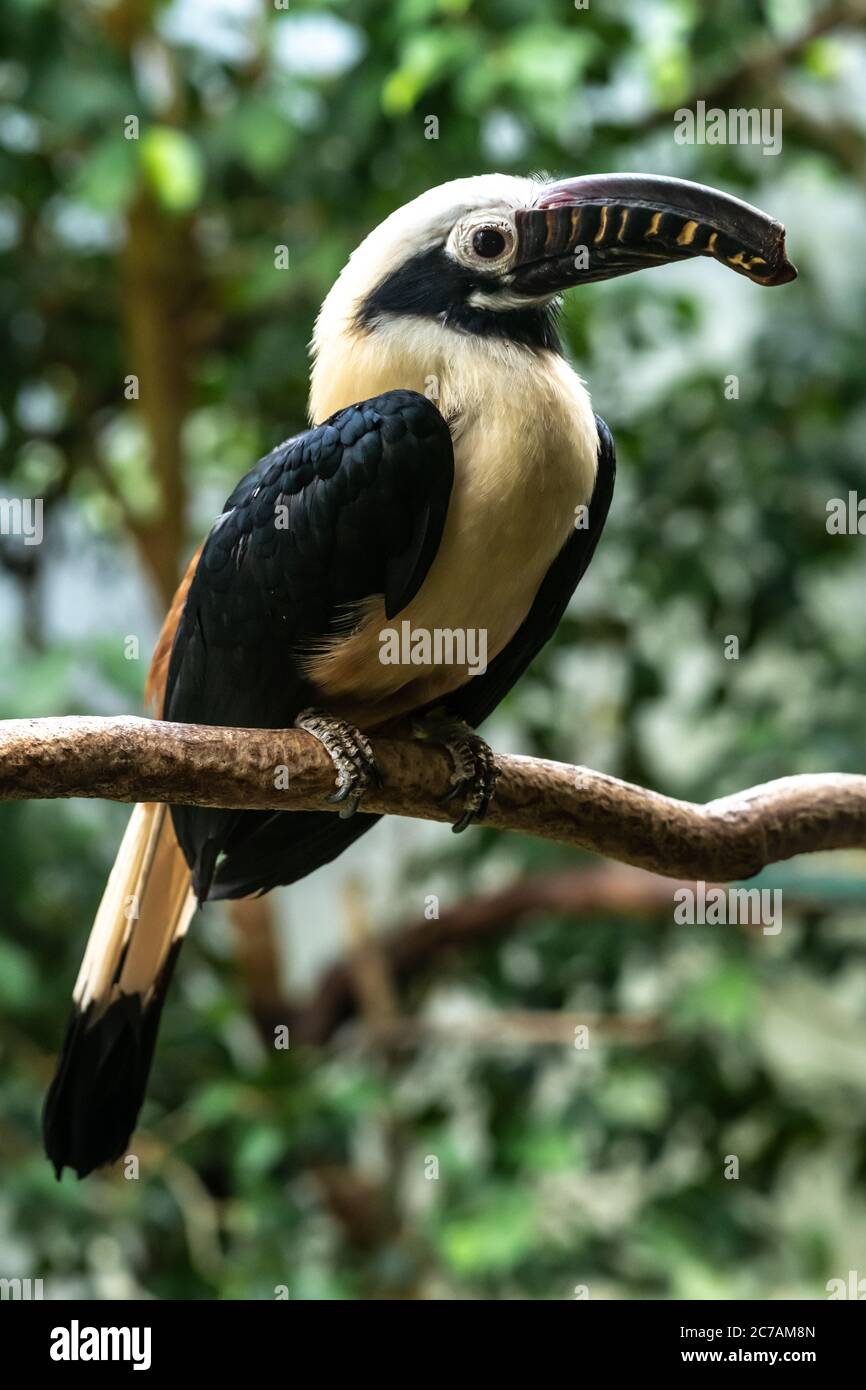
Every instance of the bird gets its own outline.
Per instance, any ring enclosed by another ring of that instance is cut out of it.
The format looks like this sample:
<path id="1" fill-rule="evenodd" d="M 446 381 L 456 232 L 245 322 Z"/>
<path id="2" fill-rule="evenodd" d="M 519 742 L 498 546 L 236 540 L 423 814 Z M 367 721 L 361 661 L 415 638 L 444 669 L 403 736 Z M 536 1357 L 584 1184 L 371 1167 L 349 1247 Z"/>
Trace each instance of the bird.
<path id="1" fill-rule="evenodd" d="M 496 758 L 477 731 L 552 636 L 592 558 L 611 506 L 616 464 L 612 432 L 593 411 L 587 387 L 564 355 L 557 324 L 563 295 L 585 284 L 700 256 L 714 260 L 761 286 L 778 286 L 795 279 L 780 222 L 727 193 L 674 177 L 624 173 L 552 178 L 491 174 L 455 179 L 421 193 L 372 229 L 353 252 L 321 306 L 311 342 L 310 427 L 278 445 L 241 478 L 189 565 L 160 632 L 145 690 L 154 716 L 180 722 L 271 729 L 304 728 L 324 745 L 335 767 L 335 790 L 323 810 L 284 812 L 141 804 L 134 807 L 95 918 L 74 990 L 71 1015 L 43 1113 L 43 1142 L 59 1179 L 67 1166 L 81 1178 L 125 1154 L 144 1098 L 163 1004 L 183 940 L 201 903 L 266 893 L 325 866 L 374 825 L 377 816 L 356 813 L 379 774 L 368 735 L 392 727 L 442 744 L 450 755 L 454 830 L 482 820 L 496 791 Z M 484 633 L 485 660 L 472 666 L 458 643 L 447 662 L 415 647 L 396 661 L 383 659 L 383 635 L 392 623 L 411 633 Z"/>

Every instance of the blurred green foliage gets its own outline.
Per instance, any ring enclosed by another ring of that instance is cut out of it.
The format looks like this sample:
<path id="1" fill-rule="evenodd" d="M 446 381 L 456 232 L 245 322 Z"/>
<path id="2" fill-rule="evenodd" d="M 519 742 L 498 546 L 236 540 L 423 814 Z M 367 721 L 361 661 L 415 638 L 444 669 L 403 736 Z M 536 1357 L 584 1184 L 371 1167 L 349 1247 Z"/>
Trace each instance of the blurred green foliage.
<path id="1" fill-rule="evenodd" d="M 124 659 L 123 635 L 139 630 L 147 586 L 103 592 L 84 633 L 57 616 L 64 585 L 92 596 L 112 562 L 137 573 L 136 526 L 162 515 L 148 432 L 123 390 L 129 366 L 125 266 L 132 210 L 143 198 L 188 239 L 196 280 L 183 443 L 190 548 L 240 474 L 305 418 L 308 336 L 321 298 L 359 237 L 398 204 L 434 183 L 496 167 L 519 172 L 641 168 L 701 179 L 757 201 L 788 222 L 798 283 L 764 295 L 715 266 L 693 265 L 581 290 L 566 307 L 567 345 L 617 439 L 621 478 L 599 556 L 557 638 L 490 728 L 500 746 L 587 763 L 682 796 L 706 798 L 792 771 L 864 769 L 864 538 L 827 535 L 826 501 L 864 487 L 864 214 L 866 37 L 861 22 L 824 26 L 813 4 L 614 0 L 578 11 L 563 0 L 366 0 L 276 7 L 258 3 L 6 0 L 0 19 L 0 421 L 4 494 L 45 497 L 46 543 L 27 549 L 2 541 L 0 716 L 137 709 L 142 665 Z M 4 805 L 0 832 L 0 1275 L 44 1276 L 49 1296 L 222 1298 L 414 1296 L 571 1298 L 585 1284 L 593 1297 L 815 1297 L 866 1259 L 866 963 L 863 946 L 864 856 L 770 869 L 761 881 L 791 895 L 779 937 L 675 925 L 670 917 L 583 919 L 539 915 L 510 940 L 451 954 L 406 992 L 417 1010 L 536 1009 L 658 1016 L 654 1040 L 575 1048 L 434 1041 L 385 1057 L 350 1030 L 324 1049 L 271 1054 L 251 1024 L 222 918 L 209 911 L 194 935 L 169 1005 L 140 1137 L 141 1177 L 55 1182 L 38 1142 L 38 1113 L 87 930 L 124 821 L 121 808 L 83 802 Z M 453 901 L 518 872 L 546 874 L 576 861 L 549 846 L 479 831 L 407 858 L 392 920 L 417 917 L 432 880 Z M 721 89 L 732 104 L 782 107 L 786 143 L 777 160 L 752 147 L 675 145 L 672 110 Z M 290 248 L 289 271 L 274 271 L 274 246 Z M 723 657 L 730 634 L 739 637 L 739 660 Z M 730 1154 L 740 1158 L 738 1181 L 723 1175 Z"/>

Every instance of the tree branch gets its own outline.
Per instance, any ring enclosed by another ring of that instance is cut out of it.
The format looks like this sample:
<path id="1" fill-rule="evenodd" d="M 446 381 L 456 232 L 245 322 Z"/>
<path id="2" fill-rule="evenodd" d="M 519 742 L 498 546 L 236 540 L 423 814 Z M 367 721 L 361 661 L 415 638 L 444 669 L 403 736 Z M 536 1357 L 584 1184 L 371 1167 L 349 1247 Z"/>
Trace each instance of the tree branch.
<path id="1" fill-rule="evenodd" d="M 551 913 L 586 919 L 595 917 L 670 918 L 676 889 L 686 884 L 620 866 L 585 867 L 523 877 L 495 891 L 463 899 L 434 918 L 423 917 L 374 938 L 394 986 L 402 989 L 447 957 L 505 939 L 534 917 Z M 279 1022 L 290 1024 L 292 1044 L 323 1046 L 331 1040 L 340 1027 L 359 1012 L 355 951 L 329 964 L 306 999 L 292 1000 L 267 1021 L 270 1033 Z"/>
<path id="2" fill-rule="evenodd" d="M 499 757 L 501 775 L 486 823 L 580 848 L 669 876 L 720 881 L 750 877 L 768 864 L 806 852 L 861 847 L 866 843 L 866 776 L 835 773 L 786 777 L 703 805 L 677 800 L 585 768 L 536 759 Z M 246 809 L 338 810 L 324 800 L 334 788 L 333 766 L 318 741 L 298 730 L 248 730 L 176 724 L 139 718 L 68 717 L 0 722 L 0 800 L 78 796 L 129 802 L 140 800 Z M 444 749 L 406 739 L 374 738 L 373 745 L 384 783 L 365 800 L 365 810 L 447 822 L 455 812 L 440 803 L 449 785 L 450 761 Z"/>
<path id="3" fill-rule="evenodd" d="M 375 940 L 394 985 L 403 990 L 463 953 L 505 940 L 534 919 L 550 914 L 571 917 L 582 924 L 599 919 L 670 923 L 678 889 L 694 889 L 694 880 L 678 880 L 619 865 L 576 867 L 525 876 L 493 891 L 461 899 L 436 917 L 422 917 L 378 935 Z M 360 1013 L 355 966 L 352 953 L 329 964 L 306 997 L 291 999 L 261 1021 L 270 1038 L 280 1023 L 290 1026 L 292 1045 L 327 1046 L 341 1027 Z M 645 1016 L 605 1015 L 591 1020 L 586 1016 L 575 1018 L 610 1036 L 627 1036 L 635 1041 L 645 1027 L 647 1041 L 659 1031 Z M 785 889 L 786 909 L 809 913 L 823 904 L 807 887 Z M 762 928 L 756 922 L 740 921 L 741 932 L 760 936 Z M 422 1017 L 418 1022 L 421 1041 L 437 1036 Z M 536 1030 L 527 1025 L 535 1042 L 544 1036 L 546 1026 L 542 1020 Z M 497 1012 L 491 1019 L 506 1018 L 503 1036 L 511 1034 L 507 1016 Z M 403 1017 L 393 1034 L 400 1042 Z M 449 1021 L 452 1039 L 455 1025 Z"/>

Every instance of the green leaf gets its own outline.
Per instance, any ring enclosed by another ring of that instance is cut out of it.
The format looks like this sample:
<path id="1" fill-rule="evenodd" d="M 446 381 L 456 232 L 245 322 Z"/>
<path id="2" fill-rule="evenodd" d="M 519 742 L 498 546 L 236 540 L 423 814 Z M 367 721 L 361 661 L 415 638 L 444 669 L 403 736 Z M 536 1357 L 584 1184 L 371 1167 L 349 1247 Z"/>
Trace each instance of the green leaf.
<path id="1" fill-rule="evenodd" d="M 103 212 L 122 210 L 131 201 L 137 182 L 137 171 L 135 142 L 123 139 L 114 134 L 100 142 L 86 158 L 73 183 L 72 194 L 86 204 Z"/>
<path id="2" fill-rule="evenodd" d="M 383 87 L 382 102 L 385 112 L 390 115 L 401 115 L 409 111 L 425 91 L 443 78 L 461 67 L 476 51 L 476 38 L 466 30 L 433 30 L 416 35 L 406 46 L 400 65 L 388 78 Z"/>
<path id="3" fill-rule="evenodd" d="M 0 1006 L 11 1010 L 26 1005 L 36 990 L 38 981 L 35 967 L 27 954 L 14 943 L 0 939 Z"/>
<path id="4" fill-rule="evenodd" d="M 716 1026 L 732 1031 L 737 1031 L 754 1018 L 758 997 L 758 991 L 752 967 L 729 961 L 713 970 L 689 988 L 677 1011 L 678 1021 L 686 1024 Z"/>
<path id="5" fill-rule="evenodd" d="M 440 1238 L 444 1257 L 457 1273 L 470 1276 L 502 1272 L 514 1267 L 532 1249 L 537 1237 L 532 1209 L 524 1192 L 504 1189 L 487 1196 L 486 1203 L 475 1212 L 447 1223 Z"/>
<path id="6" fill-rule="evenodd" d="M 274 1126 L 263 1124 L 257 1127 L 253 1126 L 246 1130 L 240 1143 L 237 1159 L 238 1167 L 249 1176 L 263 1176 L 285 1154 L 287 1139 L 282 1130 Z"/>
<path id="7" fill-rule="evenodd" d="M 166 210 L 177 213 L 188 211 L 199 203 L 204 183 L 204 169 L 198 150 L 192 141 L 182 132 L 167 126 L 156 126 L 148 131 L 140 140 L 140 158 L 145 177 Z"/>
<path id="8" fill-rule="evenodd" d="M 250 99 L 238 110 L 226 134 L 228 144 L 247 167 L 260 176 L 265 176 L 287 165 L 296 142 L 296 135 L 285 116 L 268 100 Z"/>

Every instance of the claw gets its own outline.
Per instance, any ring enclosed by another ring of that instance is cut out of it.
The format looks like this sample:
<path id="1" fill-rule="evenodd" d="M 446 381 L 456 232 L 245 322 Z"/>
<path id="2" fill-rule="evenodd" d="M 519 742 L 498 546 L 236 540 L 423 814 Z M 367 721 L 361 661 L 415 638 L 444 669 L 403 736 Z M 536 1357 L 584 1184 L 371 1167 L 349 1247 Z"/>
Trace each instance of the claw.
<path id="1" fill-rule="evenodd" d="M 338 788 L 334 793 L 326 797 L 327 802 L 333 804 L 341 803 L 347 799 L 351 792 L 351 783 L 347 778 Z"/>
<path id="2" fill-rule="evenodd" d="M 295 721 L 295 726 L 310 733 L 321 742 L 333 762 L 337 775 L 337 789 L 325 799 L 330 804 L 340 804 L 339 818 L 348 819 L 356 813 L 365 793 L 371 784 L 381 785 L 382 779 L 369 741 L 359 729 L 323 711 L 311 708 L 301 711 Z"/>
<path id="3" fill-rule="evenodd" d="M 464 721 L 434 714 L 415 721 L 414 728 L 417 737 L 441 743 L 447 750 L 451 758 L 453 767 L 450 788 L 439 804 L 448 804 L 459 797 L 465 797 L 463 812 L 452 825 L 453 833 L 462 833 L 470 823 L 481 821 L 487 813 L 499 774 L 493 751 Z"/>
<path id="4" fill-rule="evenodd" d="M 452 833 L 457 834 L 462 833 L 469 825 L 473 819 L 476 813 L 472 810 L 468 808 L 458 820 L 451 825 Z"/>

